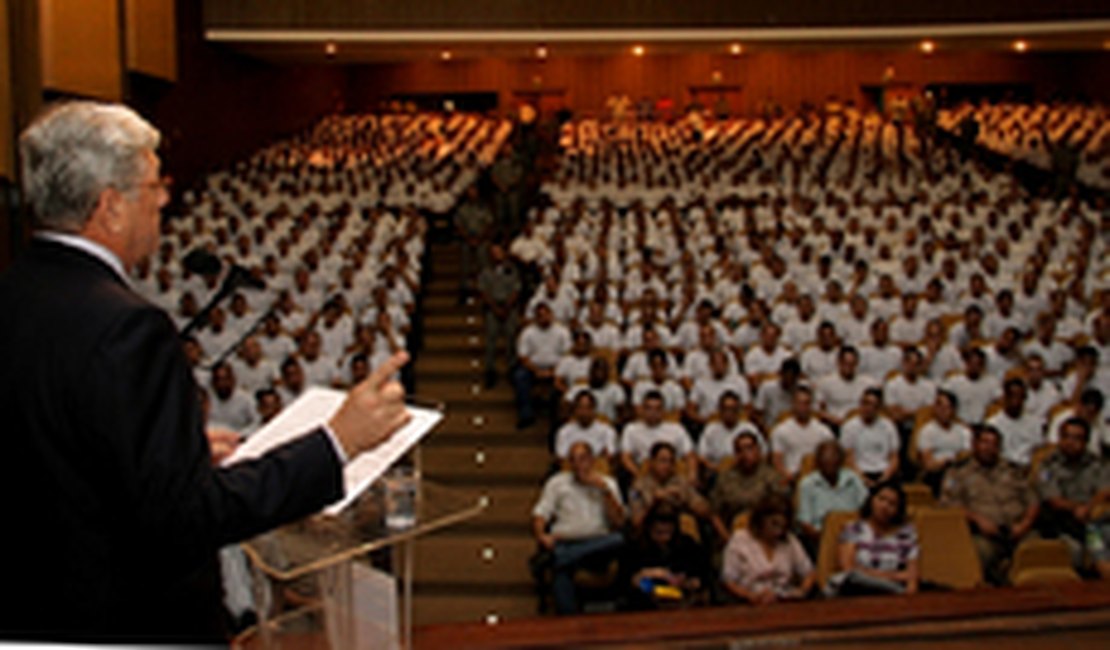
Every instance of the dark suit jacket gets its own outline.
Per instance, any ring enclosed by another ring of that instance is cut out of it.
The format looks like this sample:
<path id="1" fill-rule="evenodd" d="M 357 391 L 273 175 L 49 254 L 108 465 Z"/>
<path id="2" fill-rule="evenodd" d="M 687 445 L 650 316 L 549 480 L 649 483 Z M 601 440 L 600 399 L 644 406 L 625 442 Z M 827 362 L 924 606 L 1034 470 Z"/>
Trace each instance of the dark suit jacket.
<path id="1" fill-rule="evenodd" d="M 5 519 L 0 534 L 0 638 L 41 638 L 67 640 L 220 641 L 220 591 L 216 549 L 313 512 L 342 496 L 342 468 L 330 439 L 318 430 L 256 461 L 221 469 L 212 468 L 195 384 L 170 318 L 135 294 L 106 264 L 81 250 L 39 239 L 0 281 L 0 512 Z"/>

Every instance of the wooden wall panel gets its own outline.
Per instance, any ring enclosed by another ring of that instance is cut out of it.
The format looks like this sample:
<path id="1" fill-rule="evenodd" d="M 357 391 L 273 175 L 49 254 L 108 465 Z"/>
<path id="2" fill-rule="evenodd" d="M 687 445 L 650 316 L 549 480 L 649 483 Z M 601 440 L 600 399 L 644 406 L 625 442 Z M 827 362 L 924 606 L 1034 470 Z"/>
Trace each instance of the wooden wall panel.
<path id="1" fill-rule="evenodd" d="M 122 88 L 118 0 L 39 0 L 43 83 L 44 88 L 63 93 L 112 100 L 120 100 Z"/>
<path id="2" fill-rule="evenodd" d="M 125 0 L 127 45 L 126 62 L 128 70 L 167 80 L 175 80 L 177 75 L 177 39 L 175 13 L 175 0 Z"/>
<path id="3" fill-rule="evenodd" d="M 15 178 L 15 129 L 13 109 L 13 96 L 11 66 L 11 35 L 9 30 L 8 11 L 8 0 L 0 0 L 0 177 Z"/>
<path id="4" fill-rule="evenodd" d="M 1098 98 L 1108 93 L 1099 82 L 1110 54 L 1038 55 L 1001 52 L 938 52 L 929 56 L 910 51 L 860 50 L 757 50 L 738 56 L 702 53 L 601 56 L 553 57 L 541 63 L 533 59 L 472 59 L 447 62 L 432 61 L 351 67 L 352 89 L 351 106 L 365 109 L 395 92 L 498 91 L 503 109 L 514 108 L 513 92 L 532 87 L 564 88 L 566 105 L 580 114 L 596 114 L 604 109 L 606 98 L 617 91 L 634 98 L 669 96 L 680 106 L 689 101 L 689 87 L 714 84 L 715 72 L 720 72 L 720 84 L 742 86 L 740 108 L 747 113 L 756 113 L 769 100 L 791 111 L 806 102 L 821 105 L 829 98 L 862 102 L 861 86 L 880 86 L 886 68 L 894 68 L 895 80 L 919 88 L 931 83 L 1030 83 L 1041 97 L 1060 91 L 1072 93 L 1083 91 Z"/>

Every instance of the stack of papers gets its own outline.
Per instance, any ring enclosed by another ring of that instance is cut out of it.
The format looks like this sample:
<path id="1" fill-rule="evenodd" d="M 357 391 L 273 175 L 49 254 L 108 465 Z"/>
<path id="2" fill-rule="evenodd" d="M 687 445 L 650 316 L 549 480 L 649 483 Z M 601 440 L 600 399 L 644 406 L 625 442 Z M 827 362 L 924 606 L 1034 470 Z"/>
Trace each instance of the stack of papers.
<path id="1" fill-rule="evenodd" d="M 308 389 L 278 415 L 239 446 L 224 462 L 225 466 L 261 457 L 271 450 L 313 431 L 331 418 L 346 398 L 346 392 L 326 388 L 314 387 Z M 344 469 L 345 497 L 323 509 L 325 513 L 335 515 L 354 500 L 443 419 L 443 415 L 440 411 L 411 406 L 407 407 L 412 419 L 385 442 L 377 447 L 350 460 Z"/>

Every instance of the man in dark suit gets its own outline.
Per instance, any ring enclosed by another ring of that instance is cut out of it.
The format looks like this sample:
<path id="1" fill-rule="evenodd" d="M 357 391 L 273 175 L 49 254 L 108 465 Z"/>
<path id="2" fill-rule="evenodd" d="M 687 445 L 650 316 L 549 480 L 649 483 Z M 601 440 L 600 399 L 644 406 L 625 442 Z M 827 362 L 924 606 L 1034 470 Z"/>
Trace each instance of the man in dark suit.
<path id="1" fill-rule="evenodd" d="M 214 469 L 193 378 L 170 317 L 132 292 L 125 271 L 155 250 L 166 189 L 159 179 L 158 132 L 127 107 L 78 101 L 53 108 L 30 125 L 20 138 L 25 192 L 39 227 L 29 251 L 0 280 L 0 510 L 6 518 L 0 542 L 6 596 L 0 604 L 0 638 L 106 641 L 222 642 L 217 549 L 319 510 L 343 495 L 342 466 L 346 460 L 381 443 L 408 420 L 402 387 L 389 379 L 408 359 L 400 353 L 354 390 L 329 423 L 255 461 Z"/>

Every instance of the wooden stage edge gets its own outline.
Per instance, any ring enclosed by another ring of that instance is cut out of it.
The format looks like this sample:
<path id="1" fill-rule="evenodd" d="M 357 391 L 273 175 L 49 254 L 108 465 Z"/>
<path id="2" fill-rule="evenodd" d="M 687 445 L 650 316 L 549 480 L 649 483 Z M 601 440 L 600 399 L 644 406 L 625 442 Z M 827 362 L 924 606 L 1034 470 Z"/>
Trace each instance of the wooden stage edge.
<path id="1" fill-rule="evenodd" d="M 922 593 L 911 597 L 887 596 L 811 601 L 762 607 L 734 606 L 666 611 L 586 615 L 570 617 L 542 617 L 506 621 L 493 625 L 481 623 L 447 624 L 420 626 L 413 633 L 416 648 L 549 648 L 590 645 L 662 642 L 740 636 L 744 637 L 930 622 L 940 622 L 1012 615 L 1028 615 L 1110 608 L 1110 584 L 1103 581 L 1017 588 L 984 588 L 967 591 Z"/>

